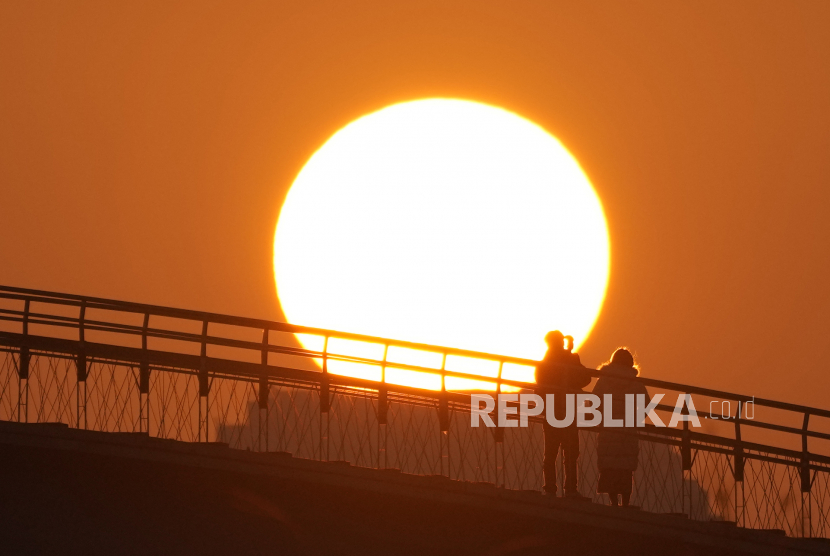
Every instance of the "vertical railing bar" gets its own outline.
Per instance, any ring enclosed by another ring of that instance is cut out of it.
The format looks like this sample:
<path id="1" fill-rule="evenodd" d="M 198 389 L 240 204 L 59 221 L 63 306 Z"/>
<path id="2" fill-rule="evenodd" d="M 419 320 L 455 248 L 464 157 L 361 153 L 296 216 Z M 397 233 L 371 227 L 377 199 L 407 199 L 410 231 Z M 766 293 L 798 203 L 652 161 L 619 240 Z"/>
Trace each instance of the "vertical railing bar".
<path id="1" fill-rule="evenodd" d="M 734 458 L 733 477 L 735 485 L 735 521 L 737 526 L 742 526 L 745 510 L 744 485 L 744 452 L 741 427 L 741 417 L 743 409 L 743 402 L 739 400 L 738 403 L 737 413 L 735 417 L 735 439 Z M 740 501 L 739 498 L 739 490 L 740 492 Z"/>
<path id="2" fill-rule="evenodd" d="M 28 343 L 21 348 L 18 369 L 18 393 L 17 416 L 18 422 L 28 422 L 29 375 L 31 359 Z M 30 299 L 26 298 L 24 302 L 23 326 L 22 333 L 23 331 L 24 340 L 28 340 L 29 328 Z"/>
<path id="3" fill-rule="evenodd" d="M 149 435 L 149 393 L 150 371 L 148 348 L 148 333 L 150 314 L 148 311 L 144 316 L 142 328 L 142 355 L 139 370 L 139 431 Z"/>
<path id="4" fill-rule="evenodd" d="M 681 440 L 681 459 L 683 475 L 684 475 L 683 482 L 681 486 L 683 511 L 685 512 L 685 500 L 688 496 L 689 507 L 689 511 L 688 515 L 691 520 L 693 518 L 692 507 L 692 460 L 690 434 L 688 421 L 683 421 L 683 428 Z M 683 409 L 685 411 L 685 404 Z M 687 491 L 688 486 L 688 495 Z"/>
<path id="5" fill-rule="evenodd" d="M 88 428 L 86 407 L 87 401 L 86 397 L 87 393 L 86 383 L 88 370 L 85 349 L 85 323 L 86 301 L 85 299 L 81 301 L 78 322 L 79 344 L 79 350 L 76 362 L 76 427 L 81 429 L 81 423 L 83 420 L 83 429 Z"/>
<path id="6" fill-rule="evenodd" d="M 446 434 L 447 446 L 447 477 L 451 478 L 452 467 L 451 448 L 451 433 L 452 435 L 451 426 L 451 414 L 448 406 L 447 411 L 447 430 Z"/>
<path id="7" fill-rule="evenodd" d="M 387 436 L 388 432 L 387 428 L 388 418 L 388 394 L 386 384 L 386 372 L 389 344 L 385 342 L 381 370 L 381 382 L 378 393 L 378 411 L 377 415 L 378 427 L 378 458 L 377 467 L 384 470 L 387 466 Z"/>
<path id="8" fill-rule="evenodd" d="M 448 458 L 449 444 L 448 432 L 449 428 L 448 401 L 446 387 L 446 366 L 447 352 L 442 352 L 442 362 L 440 371 L 441 375 L 441 391 L 439 395 L 439 405 L 438 409 L 439 425 L 439 440 L 440 458 L 439 463 L 440 467 L 439 471 L 442 476 L 444 474 L 445 444 Z M 449 465 L 447 465 L 447 477 L 449 477 Z"/>
<path id="9" fill-rule="evenodd" d="M 499 479 L 501 475 L 501 486 L 504 487 L 504 475 L 505 455 L 504 436 L 505 432 L 503 428 L 499 427 L 499 407 L 498 398 L 501 392 L 502 382 L 503 360 L 499 360 L 499 364 L 496 383 L 496 400 L 495 423 L 496 427 L 494 432 L 495 438 L 495 453 L 494 455 L 496 468 L 495 485 L 499 488 Z M 501 465 L 499 465 L 499 459 L 501 459 Z"/>
<path id="10" fill-rule="evenodd" d="M 328 429 L 329 421 L 329 388 L 328 365 L 328 350 L 329 336 L 325 334 L 323 349 L 323 366 L 320 387 L 320 411 L 319 434 L 319 456 L 321 461 L 328 461 L 328 453 L 329 433 Z"/>
<path id="11" fill-rule="evenodd" d="M 258 451 L 262 452 L 262 438 L 264 433 L 265 439 L 265 451 L 268 451 L 269 422 L 268 407 L 269 392 L 268 369 L 268 359 L 269 329 L 264 327 L 262 337 L 261 366 L 262 364 L 258 395 L 259 414 L 258 443 Z"/>
<path id="12" fill-rule="evenodd" d="M 209 322 L 207 318 L 202 321 L 201 347 L 200 354 L 200 367 L 198 379 L 199 384 L 198 439 L 199 442 L 209 442 L 209 432 L 208 428 L 209 418 L 209 402 L 208 398 L 210 385 L 207 368 L 207 339 Z"/>
<path id="13" fill-rule="evenodd" d="M 22 332 L 24 336 L 28 336 L 29 328 L 30 299 L 26 298 L 24 302 L 24 310 L 22 324 Z"/>
<path id="14" fill-rule="evenodd" d="M 811 489 L 812 483 L 810 475 L 810 458 L 807 433 L 809 430 L 810 412 L 804 412 L 801 439 L 802 437 L 802 452 L 800 472 L 801 491 L 802 537 L 808 537 L 812 536 L 811 510 Z"/>
<path id="15" fill-rule="evenodd" d="M 150 312 L 144 314 L 142 329 L 142 350 L 147 351 L 148 347 L 148 330 L 149 326 Z"/>

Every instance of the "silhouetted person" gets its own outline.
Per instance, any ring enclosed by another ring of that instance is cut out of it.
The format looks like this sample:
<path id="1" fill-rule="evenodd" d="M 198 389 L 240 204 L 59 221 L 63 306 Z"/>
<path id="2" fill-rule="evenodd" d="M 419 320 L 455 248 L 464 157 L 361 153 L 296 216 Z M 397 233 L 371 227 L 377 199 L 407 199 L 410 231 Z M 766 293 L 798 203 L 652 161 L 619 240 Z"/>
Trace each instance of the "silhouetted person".
<path id="1" fill-rule="evenodd" d="M 612 505 L 617 506 L 619 495 L 623 506 L 628 506 L 632 490 L 633 474 L 638 465 L 639 441 L 630 428 L 608 428 L 603 426 L 598 435 L 598 461 L 599 477 L 597 493 L 609 493 Z M 599 378 L 592 392 L 599 396 L 605 405 L 604 394 L 612 394 L 612 419 L 625 419 L 625 394 L 644 394 L 647 404 L 650 397 L 644 385 L 630 379 L 640 374 L 632 355 L 627 349 L 620 348 L 615 351 L 610 362 L 603 365 L 599 370 L 607 374 Z"/>
<path id="2" fill-rule="evenodd" d="M 558 419 L 564 419 L 566 415 L 566 393 L 574 394 L 589 384 L 592 377 L 583 370 L 578 354 L 572 352 L 573 338 L 564 336 L 560 331 L 552 331 L 546 335 L 545 340 L 548 346 L 548 350 L 544 358 L 537 367 L 536 376 L 538 395 L 553 394 L 554 416 Z M 555 494 L 557 490 L 556 469 L 556 458 L 561 445 L 564 463 L 564 483 L 565 497 L 582 498 L 578 492 L 577 462 L 579 455 L 579 437 L 575 419 L 568 427 L 556 428 L 544 421 L 545 450 L 544 455 L 544 489 L 547 494 Z M 564 347 L 567 338 L 569 347 Z"/>

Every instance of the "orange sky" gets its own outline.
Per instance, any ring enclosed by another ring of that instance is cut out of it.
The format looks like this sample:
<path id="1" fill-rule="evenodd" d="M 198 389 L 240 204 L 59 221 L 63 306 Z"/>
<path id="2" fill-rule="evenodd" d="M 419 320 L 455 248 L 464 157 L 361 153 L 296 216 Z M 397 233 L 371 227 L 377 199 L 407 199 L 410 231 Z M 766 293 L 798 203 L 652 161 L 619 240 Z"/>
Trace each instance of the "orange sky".
<path id="1" fill-rule="evenodd" d="M 604 203 L 612 241 L 611 279 L 605 308 L 582 353 L 585 364 L 597 365 L 620 343 L 634 347 L 645 375 L 828 407 L 830 344 L 830 139 L 830 2 L 450 2 L 301 2 L 141 2 L 3 2 L 0 11 L 0 283 L 282 320 L 271 269 L 273 232 L 282 198 L 304 162 L 333 132 L 359 116 L 395 102 L 430 96 L 460 97 L 498 105 L 536 121 L 560 139 L 582 164 Z"/>

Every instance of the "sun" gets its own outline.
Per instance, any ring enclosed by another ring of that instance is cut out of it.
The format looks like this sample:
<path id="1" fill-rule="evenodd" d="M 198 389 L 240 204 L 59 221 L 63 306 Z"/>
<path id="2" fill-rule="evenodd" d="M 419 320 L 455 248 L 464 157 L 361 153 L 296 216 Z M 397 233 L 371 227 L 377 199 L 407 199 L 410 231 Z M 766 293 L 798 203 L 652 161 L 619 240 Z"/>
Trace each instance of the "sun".
<path id="1" fill-rule="evenodd" d="M 587 338 L 602 306 L 609 275 L 609 241 L 606 221 L 599 198 L 576 160 L 557 139 L 533 122 L 501 108 L 468 100 L 424 99 L 392 105 L 357 119 L 337 132 L 309 159 L 292 185 L 280 213 L 274 240 L 274 270 L 279 299 L 287 319 L 292 323 L 539 360 L 545 354 L 544 334 L 555 328 L 573 336 L 578 347 Z"/>

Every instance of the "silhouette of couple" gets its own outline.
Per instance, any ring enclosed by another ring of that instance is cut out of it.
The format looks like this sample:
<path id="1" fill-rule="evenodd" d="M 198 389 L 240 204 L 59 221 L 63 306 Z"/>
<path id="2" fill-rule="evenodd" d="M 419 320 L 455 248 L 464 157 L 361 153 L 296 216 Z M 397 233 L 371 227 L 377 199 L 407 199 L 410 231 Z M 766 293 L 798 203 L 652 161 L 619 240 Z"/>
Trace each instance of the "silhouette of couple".
<path id="1" fill-rule="evenodd" d="M 538 395 L 552 394 L 555 419 L 564 419 L 566 412 L 565 394 L 581 392 L 592 380 L 592 376 L 582 364 L 577 353 L 573 352 L 573 338 L 553 330 L 544 337 L 549 349 L 537 368 L 536 377 Z M 632 490 L 633 472 L 637 469 L 639 453 L 639 442 L 636 436 L 619 429 L 600 428 L 597 449 L 597 462 L 599 473 L 597 492 L 609 494 L 612 505 L 628 506 Z M 557 492 L 556 460 L 559 449 L 563 450 L 564 470 L 564 497 L 580 500 L 589 500 L 578 492 L 579 431 L 574 420 L 568 427 L 556 428 L 544 421 L 545 450 L 544 455 L 544 491 L 551 496 Z M 640 374 L 628 349 L 620 348 L 615 351 L 610 361 L 599 368 L 603 373 L 591 391 L 602 399 L 604 394 L 612 395 L 612 418 L 624 419 L 626 394 L 644 394 L 648 400 L 648 393 L 643 385 L 630 379 Z"/>

